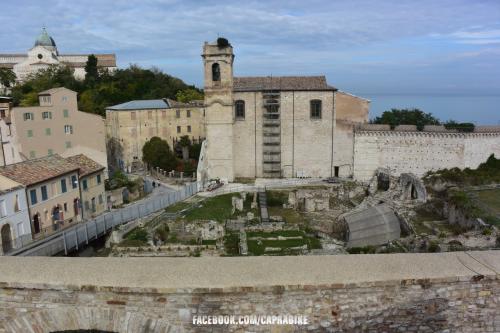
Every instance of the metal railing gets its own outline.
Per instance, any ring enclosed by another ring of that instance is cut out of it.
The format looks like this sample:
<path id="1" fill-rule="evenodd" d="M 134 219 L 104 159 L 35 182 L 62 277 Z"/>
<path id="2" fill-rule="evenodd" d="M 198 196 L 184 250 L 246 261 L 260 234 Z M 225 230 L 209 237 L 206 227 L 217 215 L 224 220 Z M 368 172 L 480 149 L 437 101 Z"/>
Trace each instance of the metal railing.
<path id="1" fill-rule="evenodd" d="M 90 241 L 98 238 L 105 234 L 113 228 L 136 219 L 145 217 L 153 213 L 161 210 L 175 203 L 183 200 L 197 193 L 198 191 L 198 184 L 194 182 L 185 185 L 179 190 L 153 195 L 131 204 L 125 207 L 108 212 L 88 221 L 73 224 L 60 232 L 55 233 L 39 241 L 35 239 L 31 243 L 24 246 L 22 242 L 20 247 L 11 250 L 12 255 L 17 255 L 28 256 L 33 255 L 50 256 L 62 252 L 67 253 L 86 244 Z"/>

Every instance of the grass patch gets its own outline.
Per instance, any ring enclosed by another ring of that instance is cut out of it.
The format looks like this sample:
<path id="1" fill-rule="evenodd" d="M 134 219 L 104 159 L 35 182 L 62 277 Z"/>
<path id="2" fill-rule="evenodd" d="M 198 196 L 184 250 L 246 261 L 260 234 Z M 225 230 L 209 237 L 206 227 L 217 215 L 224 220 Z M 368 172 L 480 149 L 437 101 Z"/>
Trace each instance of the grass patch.
<path id="1" fill-rule="evenodd" d="M 269 216 L 282 216 L 284 220 L 288 223 L 293 224 L 299 224 L 304 223 L 306 219 L 305 219 L 303 215 L 293 209 L 288 209 L 280 207 L 268 207 L 268 210 Z"/>
<path id="2" fill-rule="evenodd" d="M 309 250 L 314 249 L 322 249 L 320 240 L 314 237 L 307 237 L 303 231 L 295 230 L 281 230 L 283 231 L 263 232 L 247 232 L 247 237 L 248 251 L 253 255 L 257 256 L 265 254 L 270 255 L 275 255 L 297 254 L 301 251 L 290 249 L 294 247 L 300 247 L 306 245 Z M 275 238 L 279 236 L 288 237 L 300 236 L 303 238 L 299 239 L 273 240 L 265 238 Z M 266 247 L 280 248 L 280 251 L 265 252 Z M 253 237 L 260 237 L 265 239 L 259 240 L 249 240 Z"/>
<path id="3" fill-rule="evenodd" d="M 227 233 L 224 237 L 224 245 L 227 257 L 228 256 L 238 256 L 239 254 L 239 234 L 235 232 L 231 232 L 233 233 Z"/>
<path id="4" fill-rule="evenodd" d="M 474 192 L 476 193 L 479 200 L 484 204 L 488 206 L 491 210 L 497 214 L 500 214 L 500 189 L 493 189 L 491 190 L 485 190 Z"/>
<path id="5" fill-rule="evenodd" d="M 171 213 L 176 213 L 185 209 L 191 206 L 191 203 L 183 201 L 174 204 L 166 208 L 165 211 Z"/>
<path id="6" fill-rule="evenodd" d="M 198 220 L 215 220 L 221 222 L 232 217 L 232 204 L 231 197 L 238 194 L 226 194 L 206 199 L 206 200 L 201 203 L 201 207 L 195 207 L 186 213 L 185 219 L 189 221 Z"/>
<path id="7" fill-rule="evenodd" d="M 137 239 L 124 239 L 123 241 L 118 244 L 121 247 L 137 247 L 146 246 L 148 245 L 147 241 L 145 241 Z"/>
<path id="8" fill-rule="evenodd" d="M 146 230 L 142 228 L 136 228 L 124 235 L 124 239 L 129 240 L 136 240 L 140 241 L 147 242 L 148 238 L 148 234 Z"/>
<path id="9" fill-rule="evenodd" d="M 267 191 L 266 195 L 267 199 L 267 203 L 268 207 L 282 207 L 284 203 L 285 204 L 288 203 L 288 192 L 278 191 Z"/>

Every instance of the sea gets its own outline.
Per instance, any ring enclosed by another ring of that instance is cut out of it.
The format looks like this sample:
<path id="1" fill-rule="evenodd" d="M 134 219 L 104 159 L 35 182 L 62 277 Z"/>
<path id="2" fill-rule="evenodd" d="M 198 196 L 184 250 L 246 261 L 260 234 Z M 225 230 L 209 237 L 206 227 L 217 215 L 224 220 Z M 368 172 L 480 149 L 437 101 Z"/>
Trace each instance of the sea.
<path id="1" fill-rule="evenodd" d="M 500 125 L 500 95 L 496 96 L 449 96 L 433 95 L 429 96 L 409 95 L 400 95 L 360 94 L 358 95 L 371 100 L 370 111 L 370 120 L 380 115 L 385 111 L 394 108 L 417 108 L 427 113 L 431 113 L 443 122 L 451 119 L 460 122 L 470 122 L 479 125 Z"/>

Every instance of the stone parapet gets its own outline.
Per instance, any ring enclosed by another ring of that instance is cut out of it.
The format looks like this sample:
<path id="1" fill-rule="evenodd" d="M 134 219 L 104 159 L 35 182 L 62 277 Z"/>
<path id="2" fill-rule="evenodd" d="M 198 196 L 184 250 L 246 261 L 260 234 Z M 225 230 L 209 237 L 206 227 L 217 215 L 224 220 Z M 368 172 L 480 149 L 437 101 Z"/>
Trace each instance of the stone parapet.
<path id="1" fill-rule="evenodd" d="M 404 254 L 226 258 L 29 258 L 5 257 L 0 260 L 0 332 L 47 332 L 71 330 L 99 330 L 117 332 L 237 332 L 241 331 L 264 332 L 323 332 L 327 328 L 333 331 L 352 332 L 371 331 L 404 332 L 500 332 L 500 251 L 495 251 L 430 254 Z M 306 315 L 310 323 L 305 326 L 278 326 L 241 324 L 225 326 L 195 326 L 192 321 L 194 315 Z"/>

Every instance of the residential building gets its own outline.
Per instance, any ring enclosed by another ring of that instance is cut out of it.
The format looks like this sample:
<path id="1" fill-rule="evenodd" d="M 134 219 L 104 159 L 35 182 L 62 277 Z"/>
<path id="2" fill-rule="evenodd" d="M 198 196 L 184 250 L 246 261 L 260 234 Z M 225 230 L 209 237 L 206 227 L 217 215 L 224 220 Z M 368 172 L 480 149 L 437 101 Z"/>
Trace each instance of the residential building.
<path id="1" fill-rule="evenodd" d="M 23 185 L 7 178 L 1 177 L 0 180 L 0 232 L 1 236 L 0 241 L 0 254 L 5 254 L 9 252 L 13 249 L 18 248 L 29 243 L 32 239 L 29 215 L 25 189 Z"/>
<path id="2" fill-rule="evenodd" d="M 105 176 L 105 167 L 99 164 L 86 156 L 82 154 L 68 157 L 65 160 L 79 167 L 79 183 L 80 187 L 83 216 L 84 220 L 92 218 L 104 212 L 107 208 L 105 188 L 104 184 Z"/>
<path id="3" fill-rule="evenodd" d="M 37 237 L 43 234 L 49 234 L 55 231 L 69 226 L 82 220 L 80 208 L 80 193 L 78 173 L 80 168 L 56 154 L 41 158 L 35 159 L 0 167 L 0 183 L 9 179 L 24 186 L 26 195 L 28 202 L 28 211 L 31 223 L 31 230 L 34 237 Z"/>
<path id="4" fill-rule="evenodd" d="M 16 75 L 18 81 L 22 82 L 29 75 L 36 72 L 41 69 L 45 69 L 54 65 L 64 65 L 69 67 L 73 70 L 74 76 L 78 79 L 84 79 L 85 75 L 85 67 L 89 54 L 60 54 L 53 38 L 49 35 L 44 27 L 41 33 L 36 39 L 33 47 L 27 53 L 15 54 L 0 54 L 0 68 L 11 68 Z M 116 58 L 115 54 L 95 54 L 98 67 L 112 71 L 116 70 Z"/>
<path id="5" fill-rule="evenodd" d="M 0 160 L 2 166 L 55 154 L 59 154 L 64 157 L 70 156 L 82 153 L 88 156 L 102 165 L 107 166 L 107 159 L 105 141 L 105 132 L 104 119 L 98 115 L 78 111 L 77 104 L 77 93 L 66 88 L 55 88 L 39 93 L 39 106 L 29 107 L 18 107 L 12 108 L 5 117 L 0 119 L 0 133 L 2 137 Z"/>
<path id="6" fill-rule="evenodd" d="M 201 142 L 205 136 L 203 103 L 199 101 L 188 103 L 182 103 L 167 99 L 159 99 L 155 100 L 136 100 L 106 108 L 107 143 L 109 164 L 129 172 L 142 165 L 142 148 L 147 141 L 156 136 L 166 140 L 172 150 L 180 138 L 187 135 L 192 142 Z"/>

